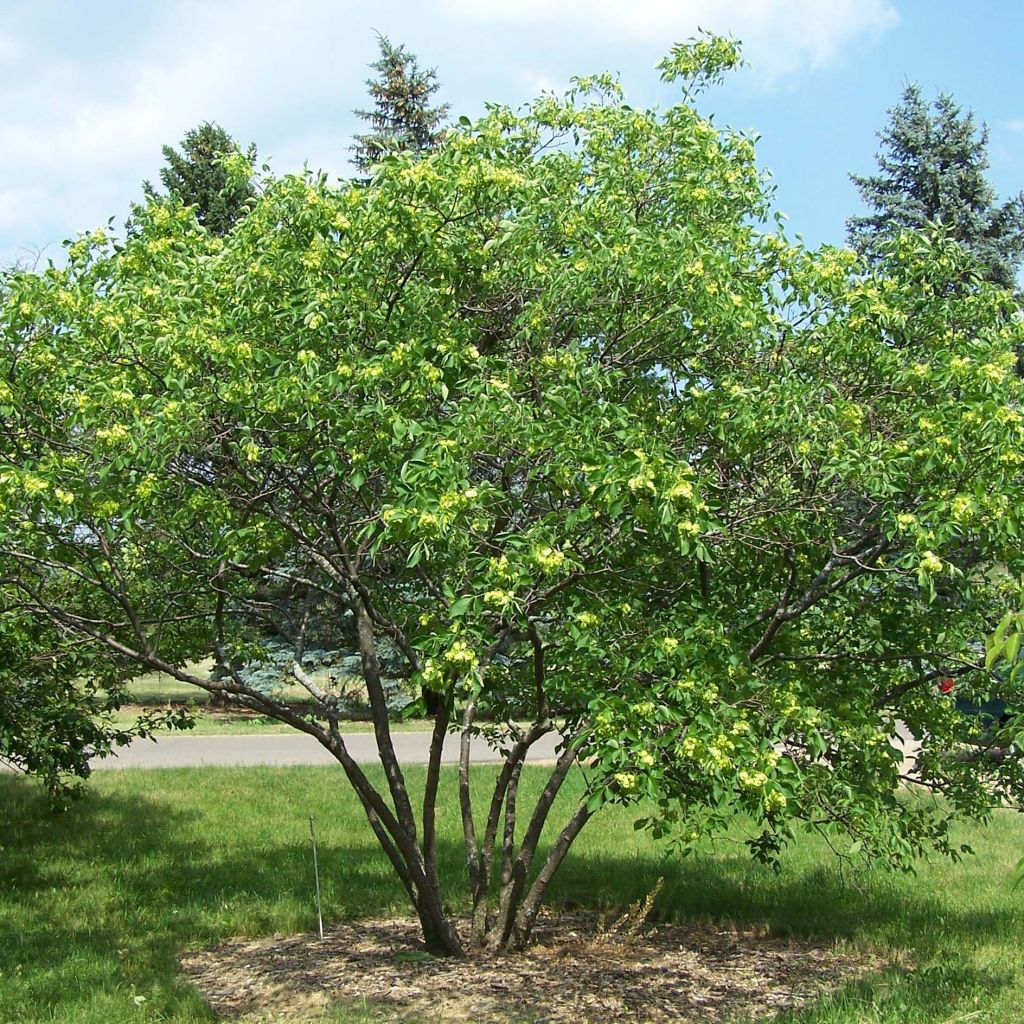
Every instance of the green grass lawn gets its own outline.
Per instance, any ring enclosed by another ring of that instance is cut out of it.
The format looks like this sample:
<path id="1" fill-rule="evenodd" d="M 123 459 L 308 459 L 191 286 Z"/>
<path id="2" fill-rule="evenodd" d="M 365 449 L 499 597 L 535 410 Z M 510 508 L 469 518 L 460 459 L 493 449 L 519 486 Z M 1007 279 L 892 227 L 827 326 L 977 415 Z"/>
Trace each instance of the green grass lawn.
<path id="1" fill-rule="evenodd" d="M 265 716 L 229 710 L 217 711 L 208 709 L 210 695 L 206 691 L 162 673 L 150 673 L 131 680 L 128 689 L 133 705 L 126 706 L 112 715 L 113 724 L 132 727 L 139 718 L 139 709 L 154 709 L 171 704 L 188 704 L 193 710 L 195 726 L 188 733 L 192 735 L 267 735 L 292 733 L 294 728 Z M 308 705 L 309 695 L 300 685 L 295 684 L 282 687 L 275 695 L 300 710 Z M 391 727 L 397 731 L 430 731 L 433 720 L 411 719 L 394 722 Z M 372 724 L 367 721 L 355 720 L 345 725 L 344 732 L 372 732 Z M 202 671 L 209 671 L 210 665 L 192 666 Z"/>
<path id="2" fill-rule="evenodd" d="M 133 699 L 144 704 L 157 704 L 171 702 L 185 702 L 201 705 L 208 703 L 210 696 L 207 692 L 196 686 L 179 680 L 165 673 L 153 672 L 136 677 L 129 682 L 127 688 Z M 309 695 L 305 689 L 297 683 L 286 683 L 274 692 L 286 701 L 300 703 L 309 700 Z M 187 666 L 190 670 L 198 673 L 201 678 L 207 678 L 213 667 L 212 660 Z"/>
<path id="3" fill-rule="evenodd" d="M 169 730 L 157 732 L 157 735 L 232 736 L 239 735 L 286 735 L 295 733 L 294 728 L 264 716 L 230 712 L 211 712 L 200 706 L 193 709 L 194 727 L 186 731 Z M 396 732 L 430 732 L 434 723 L 429 719 L 410 719 L 391 722 L 391 731 Z M 118 726 L 131 727 L 138 721 L 139 715 L 137 710 L 129 706 L 111 714 L 111 721 Z M 343 733 L 368 733 L 373 731 L 372 722 L 360 719 L 345 722 L 342 727 Z"/>
<path id="4" fill-rule="evenodd" d="M 309 767 L 122 771 L 96 776 L 85 799 L 64 815 L 51 815 L 33 783 L 0 776 L 0 1024 L 111 1024 L 210 1021 L 210 1012 L 179 978 L 175 955 L 183 948 L 212 944 L 231 936 L 289 933 L 313 928 L 308 830 L 309 815 L 317 816 L 326 921 L 406 910 L 402 891 L 374 844 L 339 770 Z M 842 991 L 789 1020 L 820 1024 L 1024 1021 L 1024 892 L 1010 893 L 1011 867 L 1024 849 L 1024 821 L 1006 813 L 985 830 L 964 830 L 961 839 L 974 843 L 979 855 L 961 864 L 926 864 L 915 877 L 842 872 L 816 841 L 804 840 L 789 854 L 779 875 L 749 862 L 734 837 L 687 861 L 670 858 L 644 834 L 634 832 L 626 811 L 603 812 L 581 838 L 552 891 L 552 901 L 606 908 L 625 905 L 649 892 L 660 875 L 666 879 L 655 913 L 670 920 L 700 917 L 768 927 L 776 934 L 812 935 L 856 947 L 905 950 L 913 963 Z M 447 772 L 441 802 L 441 869 L 453 891 L 463 891 L 454 773 Z M 522 789 L 536 791 L 544 771 L 526 769 Z M 339 1009 L 330 1021 L 355 1022 L 373 1018 Z"/>

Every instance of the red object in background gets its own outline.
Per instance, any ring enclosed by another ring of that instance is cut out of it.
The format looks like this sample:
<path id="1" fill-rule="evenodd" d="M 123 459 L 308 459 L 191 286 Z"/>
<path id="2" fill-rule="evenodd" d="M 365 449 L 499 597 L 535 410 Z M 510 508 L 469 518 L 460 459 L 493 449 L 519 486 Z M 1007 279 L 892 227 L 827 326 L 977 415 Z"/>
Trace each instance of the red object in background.
<path id="1" fill-rule="evenodd" d="M 941 693 L 948 694 L 955 689 L 956 683 L 952 677 L 945 677 L 939 684 L 939 689 Z"/>

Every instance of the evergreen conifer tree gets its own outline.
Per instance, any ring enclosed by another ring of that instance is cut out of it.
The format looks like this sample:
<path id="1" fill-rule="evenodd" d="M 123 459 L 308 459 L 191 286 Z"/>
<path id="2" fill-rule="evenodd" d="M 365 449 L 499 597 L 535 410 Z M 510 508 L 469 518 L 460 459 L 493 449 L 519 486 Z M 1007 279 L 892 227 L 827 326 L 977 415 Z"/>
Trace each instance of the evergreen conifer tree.
<path id="1" fill-rule="evenodd" d="M 221 161 L 222 157 L 239 149 L 238 144 L 230 134 L 217 124 L 205 122 L 187 132 L 182 140 L 180 152 L 170 146 L 161 147 L 167 165 L 158 174 L 168 194 L 179 199 L 183 205 L 195 206 L 198 221 L 214 234 L 224 235 L 244 216 L 247 202 L 256 194 L 252 184 L 232 176 Z M 256 159 L 256 148 L 251 144 L 245 154 L 250 163 Z M 143 185 L 148 194 L 154 194 L 154 188 L 148 182 Z"/>
<path id="2" fill-rule="evenodd" d="M 448 103 L 433 107 L 430 101 L 439 88 L 435 68 L 421 69 L 416 57 L 402 45 L 394 46 L 386 36 L 379 36 L 380 59 L 370 65 L 380 76 L 366 81 L 373 104 L 372 109 L 353 111 L 369 125 L 370 131 L 355 136 L 352 162 L 361 173 L 366 174 L 387 152 L 402 151 L 421 153 L 434 149 L 443 138 L 443 127 L 450 109 Z"/>
<path id="3" fill-rule="evenodd" d="M 1016 272 L 1024 255 L 1024 192 L 1001 204 L 986 176 L 988 132 L 985 125 L 978 126 L 971 111 L 964 112 L 949 94 L 940 94 L 931 105 L 923 97 L 919 85 L 908 85 L 899 104 L 889 111 L 889 122 L 879 134 L 883 148 L 877 156 L 879 174 L 866 176 L 850 175 L 870 213 L 847 219 L 848 240 L 855 249 L 871 258 L 876 257 L 882 240 L 902 229 L 925 229 L 931 224 L 939 225 L 973 255 L 986 279 L 1006 287 L 1014 288 Z"/>

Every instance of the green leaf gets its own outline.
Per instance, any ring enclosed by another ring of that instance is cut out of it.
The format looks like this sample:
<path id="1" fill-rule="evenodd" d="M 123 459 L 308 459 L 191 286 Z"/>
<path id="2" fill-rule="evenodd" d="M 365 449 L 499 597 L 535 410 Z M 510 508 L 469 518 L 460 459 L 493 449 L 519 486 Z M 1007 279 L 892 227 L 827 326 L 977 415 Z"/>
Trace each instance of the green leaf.
<path id="1" fill-rule="evenodd" d="M 990 642 L 992 646 L 999 646 L 1001 643 L 1010 625 L 1014 618 L 1013 612 L 1007 612 L 1002 618 L 992 636 Z"/>
<path id="2" fill-rule="evenodd" d="M 1022 636 L 1021 632 L 1015 632 L 1009 636 L 1005 643 L 1004 652 L 1004 657 L 1006 661 L 1012 664 L 1016 661 L 1021 646 Z"/>

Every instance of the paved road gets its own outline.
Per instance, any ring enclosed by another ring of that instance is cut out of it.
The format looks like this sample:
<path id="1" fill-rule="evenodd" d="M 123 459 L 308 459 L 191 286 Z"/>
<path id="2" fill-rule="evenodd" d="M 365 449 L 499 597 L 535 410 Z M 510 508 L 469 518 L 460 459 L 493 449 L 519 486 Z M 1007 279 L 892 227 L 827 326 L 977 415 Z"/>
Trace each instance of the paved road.
<path id="1" fill-rule="evenodd" d="M 336 764 L 335 759 L 312 738 L 299 733 L 281 735 L 215 736 L 163 735 L 157 740 L 136 740 L 108 758 L 93 760 L 92 767 L 97 770 L 143 767 L 166 767 L 254 765 L 307 765 Z M 393 740 L 400 762 L 407 764 L 426 763 L 431 735 L 427 732 L 394 732 Z M 378 763 L 374 736 L 371 732 L 345 735 L 346 746 L 356 761 L 362 763 Z M 549 734 L 536 743 L 530 753 L 529 760 L 535 762 L 552 761 L 556 756 L 557 735 Z M 498 751 L 488 747 L 481 738 L 476 738 L 473 745 L 474 763 L 496 762 L 503 759 Z M 909 735 L 901 737 L 904 754 L 903 772 L 910 772 L 919 749 L 918 743 Z M 442 756 L 443 763 L 457 763 L 459 755 L 459 736 L 448 734 Z"/>
<path id="2" fill-rule="evenodd" d="M 157 740 L 136 740 L 110 757 L 93 761 L 91 766 L 97 770 L 143 767 L 180 767 L 206 765 L 303 765 L 336 764 L 335 759 L 316 741 L 302 733 L 280 735 L 250 736 L 209 736 L 163 735 Z M 426 763 L 430 739 L 429 732 L 394 732 L 393 740 L 400 762 L 409 763 Z M 371 732 L 345 735 L 346 746 L 356 761 L 375 764 L 378 760 L 374 736 Z M 552 734 L 541 739 L 531 750 L 530 761 L 554 760 L 558 737 Z M 478 738 L 474 740 L 474 762 L 499 761 L 502 756 Z M 448 734 L 442 756 L 444 763 L 457 763 L 459 755 L 459 736 Z"/>

